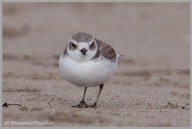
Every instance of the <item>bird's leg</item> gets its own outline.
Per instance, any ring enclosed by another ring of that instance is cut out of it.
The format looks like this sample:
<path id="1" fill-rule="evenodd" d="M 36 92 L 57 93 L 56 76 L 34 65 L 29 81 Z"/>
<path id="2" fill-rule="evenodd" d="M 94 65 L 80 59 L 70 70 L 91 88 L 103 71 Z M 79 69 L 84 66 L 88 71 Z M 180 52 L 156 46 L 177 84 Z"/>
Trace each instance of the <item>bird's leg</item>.
<path id="1" fill-rule="evenodd" d="M 82 100 L 81 100 L 79 104 L 77 105 L 71 106 L 73 107 L 86 108 L 88 108 L 90 106 L 86 104 L 84 100 L 85 99 L 85 95 L 87 90 L 87 87 L 85 87 Z"/>
<path id="2" fill-rule="evenodd" d="M 102 83 L 99 88 L 99 93 L 98 91 L 97 97 L 94 103 L 92 103 L 94 104 L 89 107 L 91 108 L 96 108 L 97 103 L 100 95 L 102 91 L 104 85 Z"/>

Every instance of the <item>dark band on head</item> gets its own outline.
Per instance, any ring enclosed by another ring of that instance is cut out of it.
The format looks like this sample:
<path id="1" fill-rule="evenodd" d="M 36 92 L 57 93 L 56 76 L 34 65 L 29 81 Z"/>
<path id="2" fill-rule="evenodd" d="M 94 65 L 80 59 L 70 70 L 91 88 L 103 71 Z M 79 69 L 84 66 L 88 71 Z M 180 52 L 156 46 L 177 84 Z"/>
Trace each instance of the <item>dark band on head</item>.
<path id="1" fill-rule="evenodd" d="M 100 49 L 98 48 L 95 55 L 92 59 L 95 59 L 100 57 Z"/>
<path id="2" fill-rule="evenodd" d="M 64 55 L 68 55 L 67 48 L 67 46 L 66 46 L 64 51 Z"/>

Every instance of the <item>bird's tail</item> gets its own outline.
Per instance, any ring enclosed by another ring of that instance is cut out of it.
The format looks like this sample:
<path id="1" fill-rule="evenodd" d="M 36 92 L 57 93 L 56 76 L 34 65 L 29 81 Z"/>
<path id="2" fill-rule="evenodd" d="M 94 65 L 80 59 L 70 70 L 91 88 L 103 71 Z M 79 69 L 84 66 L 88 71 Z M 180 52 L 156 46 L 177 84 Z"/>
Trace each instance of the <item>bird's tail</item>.
<path id="1" fill-rule="evenodd" d="M 125 55 L 121 54 L 117 54 L 116 56 L 117 58 L 121 57 L 125 57 Z"/>

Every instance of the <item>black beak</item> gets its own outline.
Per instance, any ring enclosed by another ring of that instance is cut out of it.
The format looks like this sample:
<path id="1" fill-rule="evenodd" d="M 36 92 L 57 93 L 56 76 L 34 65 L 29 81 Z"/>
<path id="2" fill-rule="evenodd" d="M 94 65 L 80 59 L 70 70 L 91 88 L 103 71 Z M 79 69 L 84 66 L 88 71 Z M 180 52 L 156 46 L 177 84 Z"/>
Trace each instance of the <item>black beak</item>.
<path id="1" fill-rule="evenodd" d="M 85 56 L 87 51 L 88 50 L 84 48 L 80 50 L 83 55 Z"/>

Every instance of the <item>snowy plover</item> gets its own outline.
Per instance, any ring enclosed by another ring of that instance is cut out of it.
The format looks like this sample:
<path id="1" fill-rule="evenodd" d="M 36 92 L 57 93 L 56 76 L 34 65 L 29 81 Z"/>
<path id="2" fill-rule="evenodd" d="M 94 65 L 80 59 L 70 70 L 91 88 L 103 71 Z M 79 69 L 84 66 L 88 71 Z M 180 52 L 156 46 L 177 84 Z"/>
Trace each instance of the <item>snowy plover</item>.
<path id="1" fill-rule="evenodd" d="M 74 34 L 67 45 L 63 53 L 60 55 L 59 60 L 59 66 L 61 69 L 65 79 L 73 84 L 77 86 L 84 87 L 85 87 L 82 100 L 81 100 L 79 104 L 72 107 L 86 108 L 89 107 L 95 107 L 95 108 L 102 90 L 105 82 L 109 79 L 116 70 L 117 68 L 119 55 L 116 54 L 114 49 L 108 44 L 98 39 L 87 33 L 83 32 L 79 32 L 79 33 Z M 94 86 L 99 86 L 99 91 L 97 95 L 97 97 L 95 101 L 92 106 L 87 105 L 85 101 L 84 102 L 86 91 L 87 91 L 87 87 L 96 87 Z"/>

